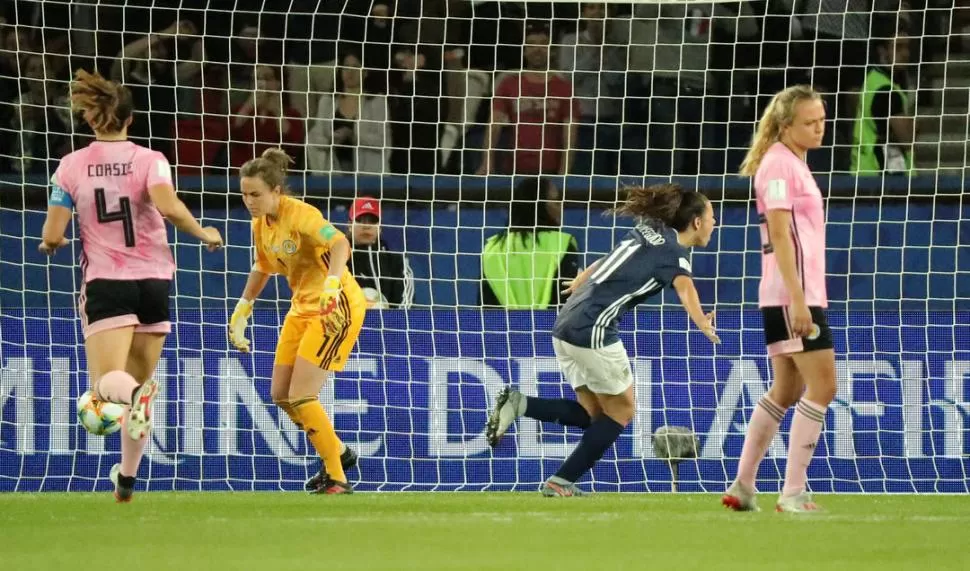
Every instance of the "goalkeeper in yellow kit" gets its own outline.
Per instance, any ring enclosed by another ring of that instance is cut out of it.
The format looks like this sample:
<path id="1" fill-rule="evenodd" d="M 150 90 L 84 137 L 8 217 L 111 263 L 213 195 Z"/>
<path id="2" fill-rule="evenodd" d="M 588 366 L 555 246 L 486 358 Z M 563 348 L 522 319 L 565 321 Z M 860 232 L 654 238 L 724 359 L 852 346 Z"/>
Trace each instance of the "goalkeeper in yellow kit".
<path id="1" fill-rule="evenodd" d="M 326 220 L 317 208 L 285 194 L 286 169 L 291 160 L 281 149 L 268 149 L 260 157 L 249 161 L 240 168 L 240 184 L 244 202 L 253 217 L 252 226 L 256 256 L 243 293 L 230 319 L 229 336 L 234 346 L 245 353 L 250 348 L 244 332 L 255 300 L 265 286 L 271 274 L 284 274 L 294 295 L 278 339 L 271 383 L 271 398 L 306 434 L 323 461 L 324 469 L 307 484 L 312 493 L 330 494 L 351 493 L 351 489 L 344 471 L 356 462 L 356 455 L 341 443 L 317 396 L 330 371 L 342 370 L 362 328 L 366 309 L 366 299 L 356 281 L 346 268 L 351 248 L 346 237 Z"/>

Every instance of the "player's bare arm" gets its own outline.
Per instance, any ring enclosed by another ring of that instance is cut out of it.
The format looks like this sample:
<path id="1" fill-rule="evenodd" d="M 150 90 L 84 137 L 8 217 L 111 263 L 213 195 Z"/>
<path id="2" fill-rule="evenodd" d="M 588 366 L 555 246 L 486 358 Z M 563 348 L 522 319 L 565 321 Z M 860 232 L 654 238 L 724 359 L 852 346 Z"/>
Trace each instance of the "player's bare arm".
<path id="1" fill-rule="evenodd" d="M 57 205 L 49 205 L 42 231 L 42 241 L 39 246 L 39 250 L 46 255 L 51 255 L 58 249 L 68 244 L 65 234 L 72 217 L 72 210 L 66 207 Z"/>
<path id="2" fill-rule="evenodd" d="M 792 301 L 792 328 L 795 333 L 802 336 L 810 334 L 812 327 L 812 319 L 805 300 L 805 294 L 800 282 L 796 267 L 795 252 L 790 231 L 792 220 L 792 215 L 790 211 L 782 209 L 773 209 L 766 213 L 768 235 L 772 246 L 776 262 Z"/>
<path id="3" fill-rule="evenodd" d="M 694 323 L 713 343 L 720 343 L 720 339 L 716 334 L 714 328 L 715 311 L 706 314 L 703 312 L 697 291 L 692 279 L 685 275 L 679 275 L 674 279 L 672 284 L 680 299 L 683 306 Z"/>
<path id="4" fill-rule="evenodd" d="M 178 198 L 173 187 L 167 184 L 149 186 L 148 192 L 152 202 L 162 215 L 180 230 L 192 235 L 206 244 L 212 250 L 220 247 L 224 244 L 218 229 L 211 227 L 203 228 L 182 201 Z"/>
<path id="5" fill-rule="evenodd" d="M 259 297 L 268 282 L 270 275 L 261 271 L 255 265 L 249 273 L 246 284 L 243 291 L 242 298 L 247 300 L 252 301 Z"/>
<path id="6" fill-rule="evenodd" d="M 330 259 L 328 277 L 340 277 L 346 269 L 350 257 L 351 251 L 349 242 L 345 236 L 340 236 L 330 245 Z"/>

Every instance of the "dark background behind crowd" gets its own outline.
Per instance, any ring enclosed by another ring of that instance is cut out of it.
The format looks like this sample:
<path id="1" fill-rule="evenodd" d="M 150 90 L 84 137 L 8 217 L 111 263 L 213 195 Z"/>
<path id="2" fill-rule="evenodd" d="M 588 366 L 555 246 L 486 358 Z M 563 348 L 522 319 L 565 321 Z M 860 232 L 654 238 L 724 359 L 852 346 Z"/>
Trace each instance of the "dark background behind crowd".
<path id="1" fill-rule="evenodd" d="M 869 68 L 884 67 L 895 85 L 881 103 L 872 103 L 882 141 L 916 151 L 918 168 L 966 168 L 965 155 L 944 153 L 944 112 L 936 92 L 945 89 L 946 61 L 966 61 L 969 9 L 965 0 L 762 0 L 744 2 L 639 4 L 482 2 L 459 0 L 210 0 L 113 0 L 64 2 L 8 0 L 0 9 L 0 174 L 50 175 L 59 157 L 85 143 L 90 133 L 67 108 L 72 69 L 95 69 L 130 86 L 138 112 L 130 136 L 166 154 L 182 174 L 224 174 L 269 146 L 283 145 L 309 174 L 491 174 L 715 175 L 736 172 L 758 116 L 772 93 L 795 82 L 810 82 L 825 94 L 831 120 L 825 151 L 813 154 L 814 168 L 848 172 L 861 91 Z M 938 122 L 926 128 L 914 118 L 933 105 Z"/>

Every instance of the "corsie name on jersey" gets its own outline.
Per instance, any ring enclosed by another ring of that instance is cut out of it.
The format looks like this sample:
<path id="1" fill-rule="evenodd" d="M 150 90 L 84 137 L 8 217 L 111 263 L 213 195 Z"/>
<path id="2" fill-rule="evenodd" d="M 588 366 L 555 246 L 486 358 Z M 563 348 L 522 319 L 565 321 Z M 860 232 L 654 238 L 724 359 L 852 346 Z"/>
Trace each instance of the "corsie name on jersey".
<path id="1" fill-rule="evenodd" d="M 665 238 L 652 227 L 647 224 L 638 224 L 635 228 L 644 238 L 649 244 L 656 246 L 663 244 L 666 242 Z"/>
<path id="2" fill-rule="evenodd" d="M 91 164 L 87 165 L 87 177 L 126 176 L 133 174 L 133 162 L 127 162 L 125 163 L 109 163 Z"/>

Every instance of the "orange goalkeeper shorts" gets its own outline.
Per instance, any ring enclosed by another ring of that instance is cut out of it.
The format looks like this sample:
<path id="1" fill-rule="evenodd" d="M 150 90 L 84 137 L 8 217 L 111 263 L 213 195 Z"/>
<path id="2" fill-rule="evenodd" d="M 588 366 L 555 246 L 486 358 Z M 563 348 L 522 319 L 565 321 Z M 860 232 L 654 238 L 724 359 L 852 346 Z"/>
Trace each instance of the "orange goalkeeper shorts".
<path id="1" fill-rule="evenodd" d="M 321 318 L 314 316 L 301 316 L 290 314 L 286 316 L 276 347 L 275 364 L 293 366 L 298 356 L 326 370 L 337 372 L 342 371 L 358 338 L 363 325 L 366 311 L 366 300 L 361 296 L 352 296 L 349 305 L 349 318 L 341 330 L 332 335 L 325 332 Z"/>

